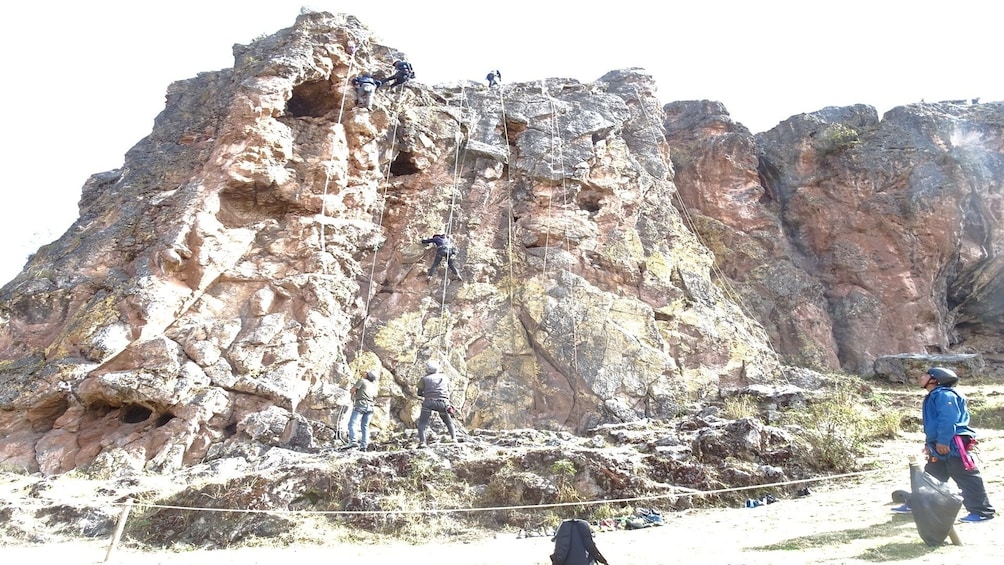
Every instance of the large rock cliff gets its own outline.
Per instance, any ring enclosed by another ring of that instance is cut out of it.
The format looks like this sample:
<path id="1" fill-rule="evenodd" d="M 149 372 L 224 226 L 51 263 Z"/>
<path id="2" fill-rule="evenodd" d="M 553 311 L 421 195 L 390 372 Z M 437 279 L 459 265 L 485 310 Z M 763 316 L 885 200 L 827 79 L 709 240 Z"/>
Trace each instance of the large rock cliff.
<path id="1" fill-rule="evenodd" d="M 998 228 L 1004 202 L 1004 104 L 958 101 L 894 108 L 880 120 L 871 106 L 832 108 L 793 117 L 757 137 L 731 121 L 721 105 L 705 102 L 669 103 L 666 124 L 681 196 L 693 218 L 694 229 L 715 253 L 717 270 L 771 335 L 772 343 L 794 364 L 872 374 L 877 358 L 899 352 L 945 354 L 952 352 L 978 353 L 992 363 L 1002 350 L 1001 250 L 1004 239 Z"/>
<path id="2" fill-rule="evenodd" d="M 358 108 L 350 79 L 364 71 L 381 73 L 404 54 L 373 41 L 371 33 L 351 16 L 313 13 L 271 36 L 235 48 L 235 67 L 173 83 L 152 132 L 127 154 L 122 169 L 93 175 L 82 189 L 79 220 L 58 240 L 38 250 L 20 275 L 0 290 L 0 464 L 55 474 L 86 465 L 169 471 L 209 457 L 281 446 L 307 450 L 331 443 L 349 404 L 347 388 L 367 369 L 381 372 L 377 426 L 412 427 L 420 404 L 413 390 L 426 358 L 440 358 L 453 380 L 454 397 L 468 427 L 584 430 L 603 424 L 675 416 L 685 404 L 734 389 L 786 380 L 786 364 L 869 373 L 877 356 L 908 351 L 947 351 L 959 343 L 987 352 L 998 351 L 1000 289 L 995 277 L 1004 113 L 999 105 L 928 105 L 896 109 L 880 121 L 869 107 L 831 109 L 792 119 L 755 138 L 714 102 L 679 102 L 661 108 L 650 76 L 636 69 L 612 72 L 590 84 L 555 79 L 491 89 L 476 83 L 430 86 L 414 81 L 378 92 L 372 109 Z M 463 280 L 424 276 L 434 253 L 420 241 L 436 232 L 454 236 Z"/>

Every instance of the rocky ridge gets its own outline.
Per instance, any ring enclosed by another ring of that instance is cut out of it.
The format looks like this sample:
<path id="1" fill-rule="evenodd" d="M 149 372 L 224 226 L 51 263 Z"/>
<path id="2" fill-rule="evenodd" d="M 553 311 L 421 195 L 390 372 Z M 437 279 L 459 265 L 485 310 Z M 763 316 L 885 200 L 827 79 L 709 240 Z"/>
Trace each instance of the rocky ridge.
<path id="1" fill-rule="evenodd" d="M 475 83 L 430 86 L 415 82 L 379 92 L 373 110 L 358 109 L 348 79 L 361 72 L 386 69 L 404 53 L 380 44 L 353 16 L 307 12 L 291 27 L 234 49 L 235 67 L 173 83 L 151 133 L 127 153 L 123 168 L 93 175 L 82 190 L 79 219 L 60 239 L 38 250 L 18 277 L 0 289 L 0 466 L 51 475 L 78 469 L 171 473 L 204 462 L 263 457 L 274 448 L 314 454 L 335 445 L 349 405 L 347 389 L 367 369 L 381 372 L 376 428 L 388 437 L 414 427 L 420 400 L 413 391 L 425 358 L 437 357 L 446 365 L 467 428 L 583 434 L 607 426 L 671 419 L 740 392 L 819 389 L 825 379 L 813 370 L 875 374 L 877 360 L 896 354 L 967 353 L 991 360 L 999 350 L 997 209 L 1004 170 L 1001 104 L 926 104 L 895 109 L 880 120 L 870 107 L 831 108 L 793 118 L 755 137 L 711 101 L 660 104 L 652 78 L 639 68 L 614 71 L 589 84 L 555 78 L 492 90 Z M 425 279 L 430 252 L 419 241 L 435 232 L 451 233 L 460 244 L 464 282 Z M 993 371 L 980 362 L 961 365 L 966 371 Z"/>

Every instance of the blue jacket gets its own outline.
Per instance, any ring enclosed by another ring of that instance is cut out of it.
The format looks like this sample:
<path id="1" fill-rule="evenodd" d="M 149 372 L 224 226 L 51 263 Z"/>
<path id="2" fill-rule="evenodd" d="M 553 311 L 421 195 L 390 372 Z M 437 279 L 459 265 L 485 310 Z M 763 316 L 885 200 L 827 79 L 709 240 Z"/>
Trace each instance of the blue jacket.
<path id="1" fill-rule="evenodd" d="M 931 456 L 941 459 L 960 456 L 954 440 L 954 435 L 965 435 L 975 437 L 975 432 L 969 427 L 970 415 L 965 398 L 951 387 L 939 386 L 930 391 L 924 399 L 922 408 L 923 426 L 925 434 L 925 442 L 929 449 Z M 935 444 L 949 445 L 951 452 L 946 456 L 938 454 L 934 448 Z"/>

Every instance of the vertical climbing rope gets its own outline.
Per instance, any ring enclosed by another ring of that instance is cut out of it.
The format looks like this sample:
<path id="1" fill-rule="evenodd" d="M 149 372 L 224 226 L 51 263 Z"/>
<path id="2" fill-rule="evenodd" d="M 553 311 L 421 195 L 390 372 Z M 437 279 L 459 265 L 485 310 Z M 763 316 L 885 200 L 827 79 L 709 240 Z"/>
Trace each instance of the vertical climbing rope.
<path id="1" fill-rule="evenodd" d="M 321 256 L 324 257 L 326 253 L 326 236 L 325 229 L 327 217 L 326 207 L 326 203 L 330 181 L 330 174 L 329 169 L 333 162 L 334 157 L 333 154 L 324 167 L 325 178 L 323 187 L 321 204 L 320 233 L 319 231 Z M 346 95 L 345 94 L 348 86 L 349 78 L 352 74 L 355 58 L 355 48 L 353 43 L 350 49 L 350 55 L 348 71 L 342 86 L 342 94 L 337 122 L 341 126 Z M 322 274 L 327 275 L 327 261 L 322 262 Z"/>
<path id="2" fill-rule="evenodd" d="M 362 323 L 360 329 L 356 357 L 360 356 L 362 352 L 373 293 L 373 285 L 375 277 L 375 269 L 379 250 L 375 248 L 368 278 L 368 285 Z M 393 159 L 388 156 L 387 167 L 383 177 L 383 186 L 379 203 L 379 210 L 377 226 L 378 231 L 382 234 L 382 228 L 386 204 L 386 195 L 390 182 L 391 166 Z M 396 143 L 396 135 L 400 119 L 395 121 L 390 140 L 391 156 Z M 399 107 L 403 87 L 398 93 L 395 107 Z"/>
<path id="3" fill-rule="evenodd" d="M 549 97 L 551 110 L 550 129 L 550 145 L 552 149 L 550 153 L 549 174 L 549 180 L 556 169 L 560 180 L 560 187 L 562 198 L 562 210 L 568 212 L 568 194 L 564 170 L 563 142 L 555 99 L 542 87 L 542 92 Z M 575 297 L 575 288 L 578 283 L 573 283 L 569 290 L 569 313 L 571 320 L 571 337 L 572 353 L 569 365 L 572 374 L 578 375 L 577 358 L 577 313 L 574 309 L 577 304 Z M 553 193 L 549 198 L 546 213 L 544 259 L 542 268 L 543 276 L 547 277 L 547 260 L 550 244 L 550 233 L 553 219 L 552 215 Z M 563 228 L 561 248 L 571 252 L 566 222 L 562 222 Z M 554 161 L 557 152 L 557 167 Z"/>
<path id="4" fill-rule="evenodd" d="M 736 304 L 744 315 L 756 323 L 756 318 L 740 295 L 732 285 L 730 279 L 720 270 L 716 260 L 711 262 L 711 270 L 720 284 L 725 295 Z M 690 212 L 678 190 L 673 190 L 677 208 L 688 228 L 702 246 L 710 250 L 710 247 L 703 239 Z M 652 118 L 646 109 L 641 95 L 636 86 L 632 85 L 642 114 L 646 122 L 657 128 L 663 127 Z M 763 332 L 763 340 L 775 355 L 779 355 L 774 347 L 769 334 L 761 323 L 757 322 L 756 326 Z M 644 198 L 640 203 L 644 206 Z"/>
<path id="5" fill-rule="evenodd" d="M 463 119 L 467 105 L 466 89 L 462 84 L 458 103 L 459 113 L 457 120 L 457 130 L 455 134 L 455 148 L 453 182 L 451 189 L 451 195 L 448 215 L 444 232 L 446 236 L 452 238 L 455 231 L 454 227 L 455 213 L 457 197 L 460 192 L 460 186 L 463 170 L 463 163 L 466 158 L 466 150 L 467 144 L 463 142 Z M 440 349 L 448 354 L 449 348 L 449 343 L 446 337 L 447 333 L 446 308 L 446 295 L 448 287 L 450 271 L 449 266 L 450 257 L 446 257 L 447 263 L 444 267 L 441 287 L 440 306 Z M 468 124 L 469 132 L 474 130 L 473 124 Z"/>

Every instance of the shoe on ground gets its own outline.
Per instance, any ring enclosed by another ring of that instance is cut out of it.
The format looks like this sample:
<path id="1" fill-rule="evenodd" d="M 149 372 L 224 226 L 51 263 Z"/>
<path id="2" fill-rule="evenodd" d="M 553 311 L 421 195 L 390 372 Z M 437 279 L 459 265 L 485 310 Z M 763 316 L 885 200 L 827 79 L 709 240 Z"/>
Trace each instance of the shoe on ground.
<path id="1" fill-rule="evenodd" d="M 960 522 L 969 523 L 984 522 L 993 519 L 993 515 L 988 516 L 984 516 L 979 514 L 973 513 L 969 513 L 969 514 L 959 519 Z"/>
<path id="2" fill-rule="evenodd" d="M 903 505 L 892 508 L 892 512 L 901 513 L 912 513 L 912 510 L 910 506 L 906 504 L 903 504 Z"/>

